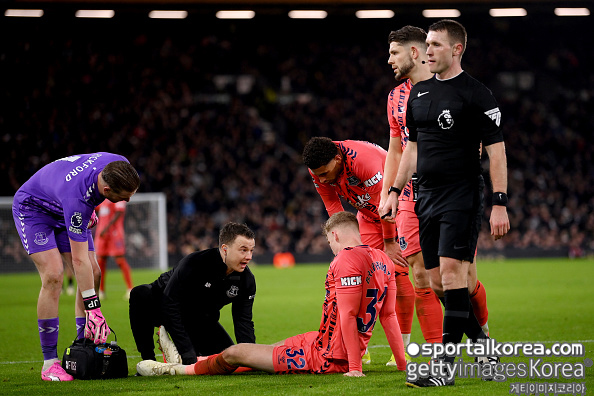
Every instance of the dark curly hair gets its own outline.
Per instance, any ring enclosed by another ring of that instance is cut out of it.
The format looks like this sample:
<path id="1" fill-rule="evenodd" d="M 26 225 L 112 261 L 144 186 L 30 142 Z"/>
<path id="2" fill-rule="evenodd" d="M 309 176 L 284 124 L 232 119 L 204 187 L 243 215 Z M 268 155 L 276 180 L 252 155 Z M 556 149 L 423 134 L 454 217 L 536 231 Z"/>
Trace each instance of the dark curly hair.
<path id="1" fill-rule="evenodd" d="M 339 150 L 335 143 L 330 138 L 324 137 L 313 137 L 308 142 L 305 147 L 302 155 L 304 164 L 310 169 L 317 169 L 329 163 L 339 152 Z"/>

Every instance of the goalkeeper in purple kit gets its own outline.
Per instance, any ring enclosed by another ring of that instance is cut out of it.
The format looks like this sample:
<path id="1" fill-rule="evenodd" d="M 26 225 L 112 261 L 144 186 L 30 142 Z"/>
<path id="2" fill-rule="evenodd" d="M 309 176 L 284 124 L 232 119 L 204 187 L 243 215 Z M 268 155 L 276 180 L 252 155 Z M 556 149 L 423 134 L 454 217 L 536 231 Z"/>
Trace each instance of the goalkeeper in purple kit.
<path id="1" fill-rule="evenodd" d="M 96 343 L 103 343 L 111 332 L 101 312 L 101 305 L 96 293 L 101 275 L 95 254 L 90 228 L 94 225 L 92 217 L 95 207 L 106 199 L 114 202 L 130 200 L 139 187 L 140 180 L 137 172 L 123 156 L 103 152 L 99 153 L 74 155 L 57 160 L 45 166 L 24 183 L 15 195 L 12 208 L 14 221 L 24 247 L 38 270 L 42 284 L 37 303 L 38 326 L 44 362 L 41 375 L 43 381 L 70 381 L 74 378 L 62 369 L 57 353 L 59 326 L 58 310 L 59 298 L 63 280 L 64 263 L 74 271 L 79 289 L 75 310 L 78 337 L 84 326 L 84 337 L 91 339 Z"/>

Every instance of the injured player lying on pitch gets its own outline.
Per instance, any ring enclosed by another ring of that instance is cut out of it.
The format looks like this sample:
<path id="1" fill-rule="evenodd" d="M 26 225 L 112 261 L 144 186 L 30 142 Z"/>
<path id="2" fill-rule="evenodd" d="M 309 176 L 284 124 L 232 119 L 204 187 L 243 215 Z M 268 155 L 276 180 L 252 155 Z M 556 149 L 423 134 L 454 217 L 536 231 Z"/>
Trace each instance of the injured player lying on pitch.
<path id="1" fill-rule="evenodd" d="M 159 333 L 160 345 L 167 363 L 145 360 L 137 364 L 137 372 L 143 376 L 166 375 L 181 375 L 228 374 L 239 371 L 245 371 L 244 367 L 274 373 L 342 373 L 346 376 L 360 377 L 364 375 L 362 371 L 362 357 L 367 347 L 377 320 L 379 318 L 392 352 L 395 356 L 398 370 L 404 371 L 406 367 L 404 347 L 395 310 L 396 290 L 394 263 L 383 251 L 362 244 L 356 216 L 349 212 L 340 212 L 331 216 L 324 226 L 324 233 L 335 256 L 329 267 L 325 280 L 326 291 L 322 318 L 319 330 L 297 335 L 272 345 L 244 343 L 230 346 L 221 353 L 199 358 L 196 364 L 183 365 L 175 347 L 162 326 Z"/>

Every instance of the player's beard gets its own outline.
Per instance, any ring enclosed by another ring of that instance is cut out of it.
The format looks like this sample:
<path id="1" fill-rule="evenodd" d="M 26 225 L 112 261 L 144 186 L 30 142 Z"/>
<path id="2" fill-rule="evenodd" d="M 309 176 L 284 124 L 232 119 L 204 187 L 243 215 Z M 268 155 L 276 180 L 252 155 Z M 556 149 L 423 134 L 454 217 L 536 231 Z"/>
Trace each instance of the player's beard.
<path id="1" fill-rule="evenodd" d="M 408 76 L 411 71 L 414 67 L 414 64 L 412 58 L 408 57 L 407 62 L 403 64 L 404 65 L 398 67 L 398 71 L 396 75 L 395 74 L 395 78 L 397 81 L 405 78 L 402 76 Z"/>

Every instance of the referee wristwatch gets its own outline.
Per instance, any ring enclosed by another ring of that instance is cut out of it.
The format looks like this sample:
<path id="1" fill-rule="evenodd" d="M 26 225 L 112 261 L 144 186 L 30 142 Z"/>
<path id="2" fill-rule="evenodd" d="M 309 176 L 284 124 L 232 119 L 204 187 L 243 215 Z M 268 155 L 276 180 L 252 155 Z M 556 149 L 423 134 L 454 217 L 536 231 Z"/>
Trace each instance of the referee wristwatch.
<path id="1" fill-rule="evenodd" d="M 389 188 L 388 195 L 393 192 L 395 192 L 399 195 L 401 194 L 401 190 L 398 188 L 392 186 Z"/>

